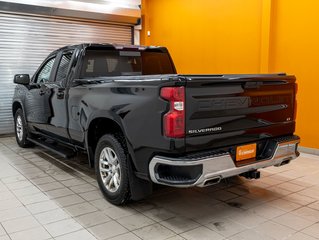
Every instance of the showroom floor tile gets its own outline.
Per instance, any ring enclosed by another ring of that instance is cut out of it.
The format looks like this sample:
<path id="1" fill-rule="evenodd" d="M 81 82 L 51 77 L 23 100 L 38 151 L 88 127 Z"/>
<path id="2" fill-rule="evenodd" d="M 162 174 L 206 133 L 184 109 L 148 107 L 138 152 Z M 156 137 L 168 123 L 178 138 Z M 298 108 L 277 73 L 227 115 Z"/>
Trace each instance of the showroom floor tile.
<path id="1" fill-rule="evenodd" d="M 298 160 L 279 168 L 273 167 L 262 170 L 262 178 L 258 180 L 248 180 L 238 177 L 232 178 L 217 185 L 205 188 L 179 189 L 158 186 L 150 198 L 140 202 L 134 202 L 125 207 L 116 207 L 105 201 L 97 186 L 93 170 L 88 167 L 85 154 L 66 161 L 38 147 L 27 149 L 18 148 L 13 137 L 0 138 L 0 240 L 40 239 L 71 240 L 102 240 L 168 239 L 172 240 L 189 239 L 221 239 L 245 240 L 254 239 L 275 239 L 304 240 L 319 239 L 319 157 L 303 153 Z"/>

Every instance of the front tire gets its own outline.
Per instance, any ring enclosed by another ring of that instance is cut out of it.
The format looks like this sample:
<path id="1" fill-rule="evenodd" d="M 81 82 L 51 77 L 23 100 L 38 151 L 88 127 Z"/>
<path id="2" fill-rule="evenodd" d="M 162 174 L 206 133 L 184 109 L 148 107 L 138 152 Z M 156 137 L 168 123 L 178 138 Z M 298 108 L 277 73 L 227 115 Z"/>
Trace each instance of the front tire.
<path id="1" fill-rule="evenodd" d="M 123 147 L 116 137 L 110 134 L 105 134 L 107 135 L 102 136 L 98 142 L 97 147 L 95 153 L 95 169 L 98 183 L 101 190 L 106 199 L 113 204 L 118 205 L 122 205 L 126 203 L 130 198 L 129 180 L 128 171 L 128 160 Z"/>
<path id="2" fill-rule="evenodd" d="M 15 114 L 14 122 L 15 124 L 15 132 L 16 140 L 19 146 L 23 148 L 29 147 L 31 145 L 29 141 L 27 139 L 28 134 L 27 133 L 27 126 L 22 109 L 18 109 Z"/>

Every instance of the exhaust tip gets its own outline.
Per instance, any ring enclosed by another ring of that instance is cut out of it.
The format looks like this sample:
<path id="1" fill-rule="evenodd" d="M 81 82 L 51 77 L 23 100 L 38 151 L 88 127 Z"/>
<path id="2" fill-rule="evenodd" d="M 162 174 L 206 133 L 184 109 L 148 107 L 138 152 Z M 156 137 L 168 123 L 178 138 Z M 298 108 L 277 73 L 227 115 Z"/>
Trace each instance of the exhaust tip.
<path id="1" fill-rule="evenodd" d="M 292 159 L 292 157 L 289 157 L 285 159 L 279 164 L 274 165 L 274 166 L 279 167 L 284 165 L 289 164 Z"/>
<path id="2" fill-rule="evenodd" d="M 209 179 L 204 182 L 204 186 L 207 186 L 216 184 L 220 183 L 220 182 L 222 178 L 219 176 L 217 177 L 215 177 L 211 179 Z"/>

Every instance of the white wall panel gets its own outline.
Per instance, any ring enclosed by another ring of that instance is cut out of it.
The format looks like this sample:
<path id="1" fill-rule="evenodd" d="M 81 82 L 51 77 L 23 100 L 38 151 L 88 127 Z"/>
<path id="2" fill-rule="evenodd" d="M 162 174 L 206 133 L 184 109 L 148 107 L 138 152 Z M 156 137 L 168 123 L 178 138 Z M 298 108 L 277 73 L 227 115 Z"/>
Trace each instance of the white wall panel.
<path id="1" fill-rule="evenodd" d="M 51 18 L 24 16 L 10 13 L 0 13 L 0 134 L 9 133 L 13 132 L 13 121 L 11 107 L 11 103 L 14 90 L 13 78 L 14 74 L 25 73 L 33 75 L 37 68 L 50 52 L 66 45 L 70 45 L 87 42 L 104 43 L 114 43 L 131 44 L 132 38 L 131 26 L 116 25 L 101 23 L 94 23 L 71 20 L 64 20 Z"/>

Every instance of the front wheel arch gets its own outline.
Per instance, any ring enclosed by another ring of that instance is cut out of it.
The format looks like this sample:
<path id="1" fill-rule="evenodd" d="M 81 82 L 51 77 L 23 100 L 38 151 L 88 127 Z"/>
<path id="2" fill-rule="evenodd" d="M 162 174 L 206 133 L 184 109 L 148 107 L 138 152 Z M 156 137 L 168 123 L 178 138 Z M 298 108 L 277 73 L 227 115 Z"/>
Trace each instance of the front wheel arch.
<path id="1" fill-rule="evenodd" d="M 33 145 L 28 141 L 28 128 L 27 123 L 25 119 L 24 113 L 22 109 L 23 108 L 19 108 L 15 111 L 14 120 L 14 125 L 16 140 L 19 146 L 23 148 L 29 147 Z M 19 128 L 19 130 L 17 129 Z M 19 127 L 18 126 L 19 124 Z"/>
<path id="2" fill-rule="evenodd" d="M 23 113 L 24 112 L 22 106 L 22 104 L 20 102 L 16 101 L 14 103 L 13 101 L 12 108 L 12 113 L 14 118 L 16 113 L 16 112 L 18 109 L 22 109 Z"/>

